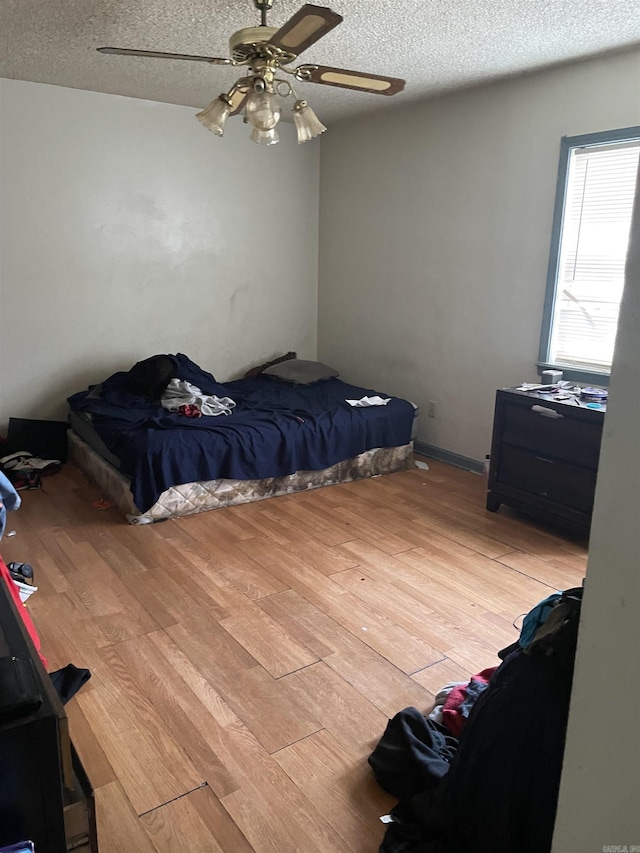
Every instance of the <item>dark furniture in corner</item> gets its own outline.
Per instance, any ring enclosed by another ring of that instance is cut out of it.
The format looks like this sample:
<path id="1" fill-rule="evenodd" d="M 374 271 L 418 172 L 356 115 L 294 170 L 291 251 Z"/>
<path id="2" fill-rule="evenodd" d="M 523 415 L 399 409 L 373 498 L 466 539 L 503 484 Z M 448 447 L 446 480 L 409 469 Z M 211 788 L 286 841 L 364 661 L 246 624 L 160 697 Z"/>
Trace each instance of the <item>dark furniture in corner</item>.
<path id="1" fill-rule="evenodd" d="M 504 503 L 548 521 L 584 532 L 590 528 L 605 409 L 595 410 L 574 402 L 554 400 L 551 395 L 510 389 L 497 390 L 486 508 L 494 513 Z"/>
<path id="2" fill-rule="evenodd" d="M 34 665 L 43 701 L 40 709 L 25 716 L 0 723 L 0 846 L 28 840 L 34 841 L 36 853 L 98 853 L 93 791 L 70 739 L 68 721 L 61 702 L 30 638 L 5 583 L 0 580 L 0 654 L 31 659 Z"/>

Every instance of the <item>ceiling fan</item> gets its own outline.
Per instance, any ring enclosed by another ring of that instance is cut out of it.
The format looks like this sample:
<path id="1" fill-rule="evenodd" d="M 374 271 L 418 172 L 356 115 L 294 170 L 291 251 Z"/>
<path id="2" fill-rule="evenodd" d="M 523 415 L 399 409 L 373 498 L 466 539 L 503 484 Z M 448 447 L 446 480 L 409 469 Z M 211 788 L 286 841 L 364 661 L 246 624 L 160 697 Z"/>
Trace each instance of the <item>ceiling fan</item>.
<path id="1" fill-rule="evenodd" d="M 236 81 L 228 93 L 219 95 L 208 107 L 196 115 L 202 124 L 218 136 L 223 136 L 227 118 L 244 112 L 245 119 L 252 127 L 251 140 L 260 144 L 270 145 L 278 142 L 277 125 L 281 116 L 280 98 L 294 96 L 293 116 L 299 142 L 305 142 L 326 130 L 306 101 L 298 98 L 289 79 L 384 95 L 393 95 L 404 89 L 405 81 L 401 79 L 313 64 L 302 64 L 292 68 L 287 67 L 304 51 L 342 22 L 342 16 L 328 8 L 306 4 L 278 29 L 267 25 L 267 13 L 275 0 L 253 0 L 261 15 L 261 26 L 244 28 L 232 34 L 229 41 L 230 58 L 225 58 L 111 47 L 97 48 L 100 53 L 118 55 L 203 62 L 215 65 L 248 66 L 247 74 Z M 286 74 L 290 79 L 279 77 L 280 72 Z"/>

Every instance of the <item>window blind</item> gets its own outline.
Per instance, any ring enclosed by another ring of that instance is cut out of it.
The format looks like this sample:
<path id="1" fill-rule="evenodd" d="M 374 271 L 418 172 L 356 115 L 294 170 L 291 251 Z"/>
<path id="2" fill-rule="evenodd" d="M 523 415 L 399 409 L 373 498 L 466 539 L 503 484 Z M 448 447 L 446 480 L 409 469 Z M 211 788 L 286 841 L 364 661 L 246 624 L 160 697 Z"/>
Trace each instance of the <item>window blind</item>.
<path id="1" fill-rule="evenodd" d="M 640 154 L 640 140 L 578 148 L 571 150 L 564 208 L 549 360 L 557 364 L 608 372 L 612 363 L 619 309 L 624 283 L 624 275 Z"/>

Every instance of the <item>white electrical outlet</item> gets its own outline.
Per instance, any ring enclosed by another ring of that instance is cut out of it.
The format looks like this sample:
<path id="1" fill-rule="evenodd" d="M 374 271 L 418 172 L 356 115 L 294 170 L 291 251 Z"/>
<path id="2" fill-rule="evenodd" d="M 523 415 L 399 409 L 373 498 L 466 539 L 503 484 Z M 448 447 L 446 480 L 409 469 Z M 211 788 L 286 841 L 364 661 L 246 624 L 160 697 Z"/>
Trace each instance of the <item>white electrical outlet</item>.
<path id="1" fill-rule="evenodd" d="M 432 400 L 428 402 L 428 407 L 427 411 L 428 417 L 433 418 L 437 417 L 436 416 L 436 402 Z"/>

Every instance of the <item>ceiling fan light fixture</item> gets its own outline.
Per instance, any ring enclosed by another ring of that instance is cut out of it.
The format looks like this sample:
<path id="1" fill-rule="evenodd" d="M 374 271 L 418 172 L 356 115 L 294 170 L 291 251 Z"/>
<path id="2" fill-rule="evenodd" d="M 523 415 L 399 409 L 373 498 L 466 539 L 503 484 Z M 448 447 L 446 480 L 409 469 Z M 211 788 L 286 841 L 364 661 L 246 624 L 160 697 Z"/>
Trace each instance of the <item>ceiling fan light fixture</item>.
<path id="1" fill-rule="evenodd" d="M 269 131 L 275 128 L 281 117 L 281 108 L 276 96 L 265 89 L 264 91 L 254 91 L 247 99 L 245 109 L 245 115 L 248 122 L 254 128 L 259 131 Z"/>
<path id="2" fill-rule="evenodd" d="M 228 95 L 221 94 L 206 108 L 196 114 L 196 118 L 202 123 L 204 127 L 220 137 L 224 136 L 224 129 L 231 110 L 231 103 Z"/>
<path id="3" fill-rule="evenodd" d="M 275 127 L 268 130 L 261 130 L 253 126 L 250 136 L 250 140 L 256 144 L 265 145 L 273 145 L 279 143 L 279 134 Z"/>
<path id="4" fill-rule="evenodd" d="M 293 106 L 294 121 L 297 132 L 297 140 L 299 144 L 303 143 L 318 136 L 328 129 L 322 124 L 313 110 L 305 100 L 297 100 Z"/>

